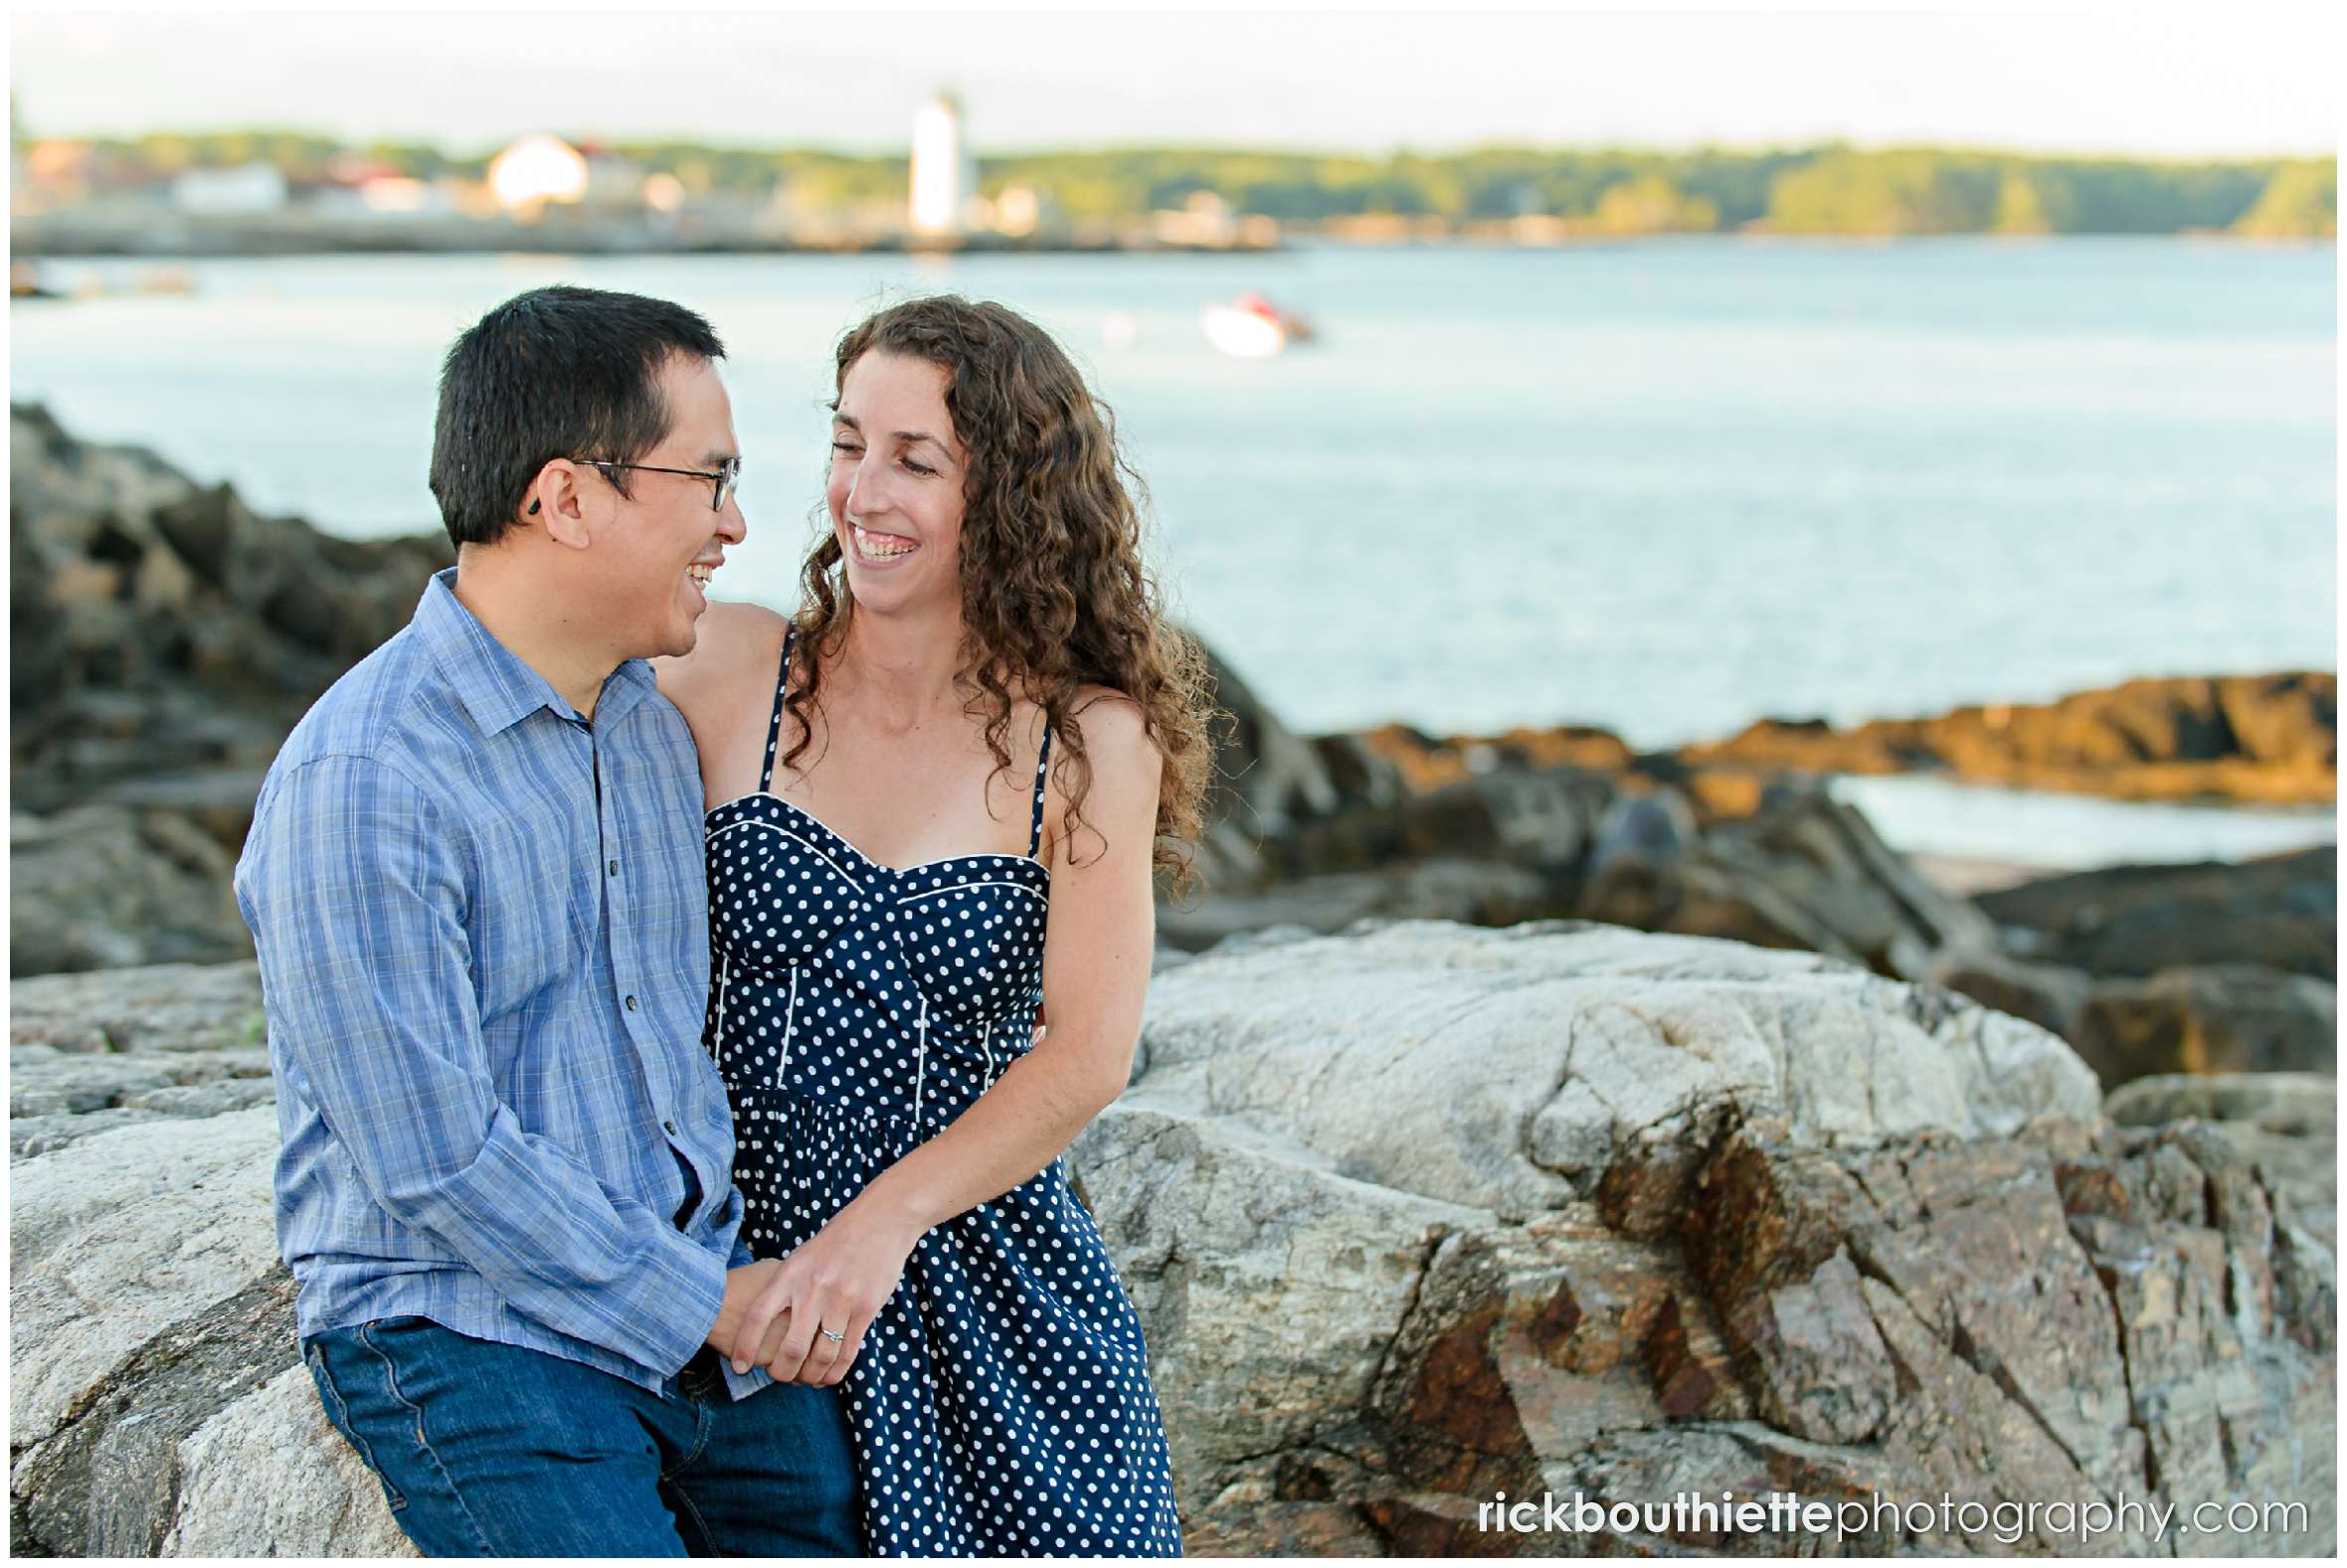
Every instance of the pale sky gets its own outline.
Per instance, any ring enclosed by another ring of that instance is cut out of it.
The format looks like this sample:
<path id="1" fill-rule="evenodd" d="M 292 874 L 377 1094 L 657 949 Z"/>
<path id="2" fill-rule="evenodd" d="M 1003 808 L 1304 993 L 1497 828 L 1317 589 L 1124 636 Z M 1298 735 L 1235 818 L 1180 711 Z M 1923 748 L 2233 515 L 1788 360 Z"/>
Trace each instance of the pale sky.
<path id="1" fill-rule="evenodd" d="M 263 125 L 435 143 L 463 154 L 536 128 L 619 139 L 657 135 L 724 144 L 901 150 L 917 105 L 940 86 L 959 90 L 977 151 L 1178 142 L 1371 152 L 1507 141 L 1568 146 L 1930 142 L 2039 150 L 2190 156 L 2335 151 L 2339 25 L 2308 12 L 2211 3 L 2183 10 L 1758 12 L 1085 12 L 883 13 L 845 4 L 785 14 L 607 12 L 574 5 L 539 11 L 15 13 L 10 68 L 16 109 L 31 135 Z"/>

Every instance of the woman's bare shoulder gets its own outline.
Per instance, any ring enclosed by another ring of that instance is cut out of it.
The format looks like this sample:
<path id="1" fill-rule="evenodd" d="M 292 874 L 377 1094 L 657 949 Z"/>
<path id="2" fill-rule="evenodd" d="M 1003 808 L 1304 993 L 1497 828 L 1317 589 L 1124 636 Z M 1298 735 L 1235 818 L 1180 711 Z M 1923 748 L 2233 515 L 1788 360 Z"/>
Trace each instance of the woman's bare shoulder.
<path id="1" fill-rule="evenodd" d="M 713 601 L 697 622 L 695 647 L 687 654 L 650 660 L 659 689 L 689 715 L 691 704 L 731 692 L 735 685 L 763 669 L 770 679 L 779 658 L 788 619 L 766 607 L 744 602 Z"/>
<path id="2" fill-rule="evenodd" d="M 1140 703 L 1116 688 L 1094 684 L 1079 684 L 1068 704 L 1069 714 L 1084 727 L 1088 741 L 1097 727 L 1103 735 L 1141 736 L 1146 728 L 1144 712 Z"/>
<path id="3" fill-rule="evenodd" d="M 1068 705 L 1069 720 L 1080 732 L 1087 778 L 1081 815 L 1095 830 L 1118 838 L 1130 832 L 1146 843 L 1159 798 L 1164 762 L 1154 737 L 1149 734 L 1143 706 L 1123 693 L 1104 686 L 1080 685 Z M 1050 824 L 1052 833 L 1064 832 L 1069 799 L 1065 791 L 1076 780 L 1054 767 L 1049 787 L 1056 807 Z"/>
<path id="4" fill-rule="evenodd" d="M 1145 760 L 1153 768 L 1158 761 L 1156 743 L 1148 733 L 1145 712 L 1139 702 L 1114 688 L 1101 685 L 1080 685 L 1069 704 L 1069 716 L 1080 726 L 1087 755 L 1139 764 Z"/>

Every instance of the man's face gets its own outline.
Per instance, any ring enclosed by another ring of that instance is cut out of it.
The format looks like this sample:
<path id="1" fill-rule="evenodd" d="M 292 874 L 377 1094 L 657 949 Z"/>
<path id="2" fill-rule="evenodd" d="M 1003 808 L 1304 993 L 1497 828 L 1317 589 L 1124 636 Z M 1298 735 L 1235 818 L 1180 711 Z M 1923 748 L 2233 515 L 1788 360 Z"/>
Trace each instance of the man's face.
<path id="1" fill-rule="evenodd" d="M 629 496 L 610 490 L 613 511 L 596 534 L 592 555 L 598 559 L 599 613 L 626 657 L 678 656 L 693 650 L 697 622 L 708 603 L 701 579 L 722 565 L 724 546 L 743 540 L 747 528 L 737 500 L 729 496 L 722 511 L 711 509 L 715 481 L 676 473 L 646 472 L 640 466 L 612 476 L 628 480 Z M 713 473 L 739 454 L 727 393 L 714 363 L 679 353 L 665 363 L 658 382 L 671 419 L 668 434 L 658 445 L 634 459 L 637 464 Z"/>

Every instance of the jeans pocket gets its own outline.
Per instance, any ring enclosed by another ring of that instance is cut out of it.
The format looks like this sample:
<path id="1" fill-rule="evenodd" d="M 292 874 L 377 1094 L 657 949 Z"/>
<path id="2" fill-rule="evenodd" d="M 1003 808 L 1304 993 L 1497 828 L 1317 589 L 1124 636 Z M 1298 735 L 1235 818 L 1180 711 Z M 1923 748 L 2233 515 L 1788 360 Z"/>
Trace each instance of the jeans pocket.
<path id="1" fill-rule="evenodd" d="M 388 1506 L 395 1513 L 407 1507 L 407 1498 L 392 1482 L 377 1463 L 365 1438 L 351 1420 L 345 1403 L 326 1365 L 322 1346 L 314 1339 L 303 1346 L 303 1357 L 311 1374 L 330 1424 L 351 1446 L 369 1472 L 374 1475 L 383 1488 Z"/>

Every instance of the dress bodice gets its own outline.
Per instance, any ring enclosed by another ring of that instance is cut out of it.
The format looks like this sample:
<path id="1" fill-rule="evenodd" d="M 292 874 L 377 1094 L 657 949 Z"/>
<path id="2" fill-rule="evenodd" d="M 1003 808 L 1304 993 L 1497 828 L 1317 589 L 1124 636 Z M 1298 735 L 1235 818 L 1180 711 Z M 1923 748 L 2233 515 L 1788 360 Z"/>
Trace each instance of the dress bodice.
<path id="1" fill-rule="evenodd" d="M 707 813 L 711 957 L 715 977 L 706 1039 L 731 1078 L 730 1051 L 750 1050 L 749 1076 L 776 1089 L 906 1124 L 908 1146 L 951 1119 L 1028 1048 L 1039 1006 L 1050 870 L 1037 859 L 1051 736 L 1046 728 L 1037 767 L 1028 855 L 964 854 L 900 869 L 878 864 L 809 811 L 769 790 L 782 714 L 779 690 L 761 787 Z M 790 635 L 782 659 L 788 680 Z"/>

